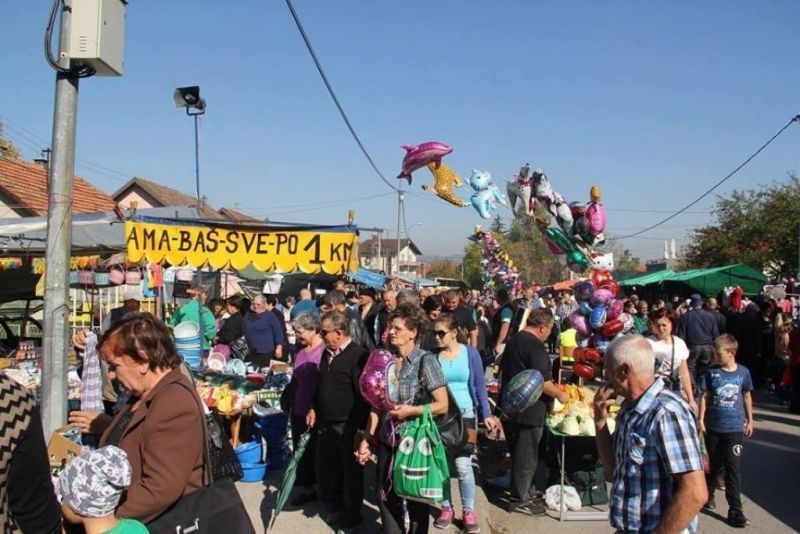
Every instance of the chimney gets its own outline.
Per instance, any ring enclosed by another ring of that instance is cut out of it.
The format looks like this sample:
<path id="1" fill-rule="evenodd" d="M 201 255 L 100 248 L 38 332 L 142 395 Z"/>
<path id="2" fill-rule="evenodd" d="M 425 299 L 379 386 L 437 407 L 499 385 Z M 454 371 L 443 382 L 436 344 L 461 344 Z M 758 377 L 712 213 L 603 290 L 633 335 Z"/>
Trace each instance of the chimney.
<path id="1" fill-rule="evenodd" d="M 35 158 L 33 161 L 34 164 L 41 167 L 47 171 L 49 167 L 49 163 L 48 159 L 44 158 Z"/>

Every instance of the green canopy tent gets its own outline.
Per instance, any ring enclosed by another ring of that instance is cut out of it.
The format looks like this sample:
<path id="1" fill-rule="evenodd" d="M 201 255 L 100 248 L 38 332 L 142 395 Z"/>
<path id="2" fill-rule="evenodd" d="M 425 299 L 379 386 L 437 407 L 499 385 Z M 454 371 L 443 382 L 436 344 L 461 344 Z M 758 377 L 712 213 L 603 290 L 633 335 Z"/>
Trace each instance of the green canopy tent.
<path id="1" fill-rule="evenodd" d="M 725 287 L 736 286 L 741 286 L 746 294 L 759 294 L 767 280 L 766 276 L 762 273 L 745 264 L 736 264 L 721 267 L 701 269 L 694 269 L 675 273 L 663 282 L 668 289 L 683 283 L 695 291 L 708 296 L 714 296 L 721 292 Z"/>
<path id="2" fill-rule="evenodd" d="M 698 269 L 676 272 L 669 270 L 659 271 L 619 282 L 620 286 L 626 289 L 629 293 L 635 289 L 642 288 L 646 293 L 655 294 L 678 294 L 687 296 L 691 293 L 700 293 L 706 296 L 714 296 L 721 292 L 725 287 L 734 286 L 741 286 L 746 294 L 756 294 L 760 293 L 767 279 L 765 275 L 745 264 L 736 264 L 712 268 Z"/>

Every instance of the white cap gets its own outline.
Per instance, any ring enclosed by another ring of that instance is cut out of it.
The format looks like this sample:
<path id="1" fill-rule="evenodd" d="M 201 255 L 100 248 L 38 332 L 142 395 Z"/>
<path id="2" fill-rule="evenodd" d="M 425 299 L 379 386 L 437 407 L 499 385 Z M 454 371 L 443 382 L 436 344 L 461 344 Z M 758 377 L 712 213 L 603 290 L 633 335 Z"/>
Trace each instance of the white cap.
<path id="1" fill-rule="evenodd" d="M 130 288 L 125 290 L 123 298 L 123 301 L 134 300 L 141 302 L 142 301 L 142 297 L 139 291 L 133 288 Z"/>

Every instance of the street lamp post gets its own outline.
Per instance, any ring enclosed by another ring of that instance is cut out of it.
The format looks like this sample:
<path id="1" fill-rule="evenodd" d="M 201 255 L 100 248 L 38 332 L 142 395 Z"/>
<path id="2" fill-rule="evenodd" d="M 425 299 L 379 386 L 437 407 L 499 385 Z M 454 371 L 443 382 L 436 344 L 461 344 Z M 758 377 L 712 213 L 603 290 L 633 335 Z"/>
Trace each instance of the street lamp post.
<path id="1" fill-rule="evenodd" d="M 198 123 L 198 116 L 205 114 L 206 108 L 206 100 L 200 97 L 200 90 L 199 86 L 176 88 L 173 94 L 173 99 L 177 107 L 185 107 L 186 114 L 194 118 L 195 161 L 196 194 L 197 200 L 197 210 L 199 215 L 201 200 L 199 166 L 199 146 Z"/>

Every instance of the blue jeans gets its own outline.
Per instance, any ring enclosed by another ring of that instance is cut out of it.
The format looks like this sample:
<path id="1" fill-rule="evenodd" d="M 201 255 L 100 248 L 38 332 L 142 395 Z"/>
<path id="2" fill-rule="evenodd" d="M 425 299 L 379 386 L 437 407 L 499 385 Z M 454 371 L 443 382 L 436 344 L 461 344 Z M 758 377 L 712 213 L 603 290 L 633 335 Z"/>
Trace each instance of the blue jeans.
<path id="1" fill-rule="evenodd" d="M 451 472 L 456 471 L 458 478 L 459 492 L 461 496 L 462 509 L 466 510 L 474 510 L 474 506 L 476 486 L 472 463 L 471 447 L 454 458 L 448 457 L 450 465 Z M 452 507 L 450 485 L 449 483 L 445 486 L 443 505 L 445 507 Z M 461 409 L 462 417 L 467 419 L 476 417 L 473 408 Z"/>

